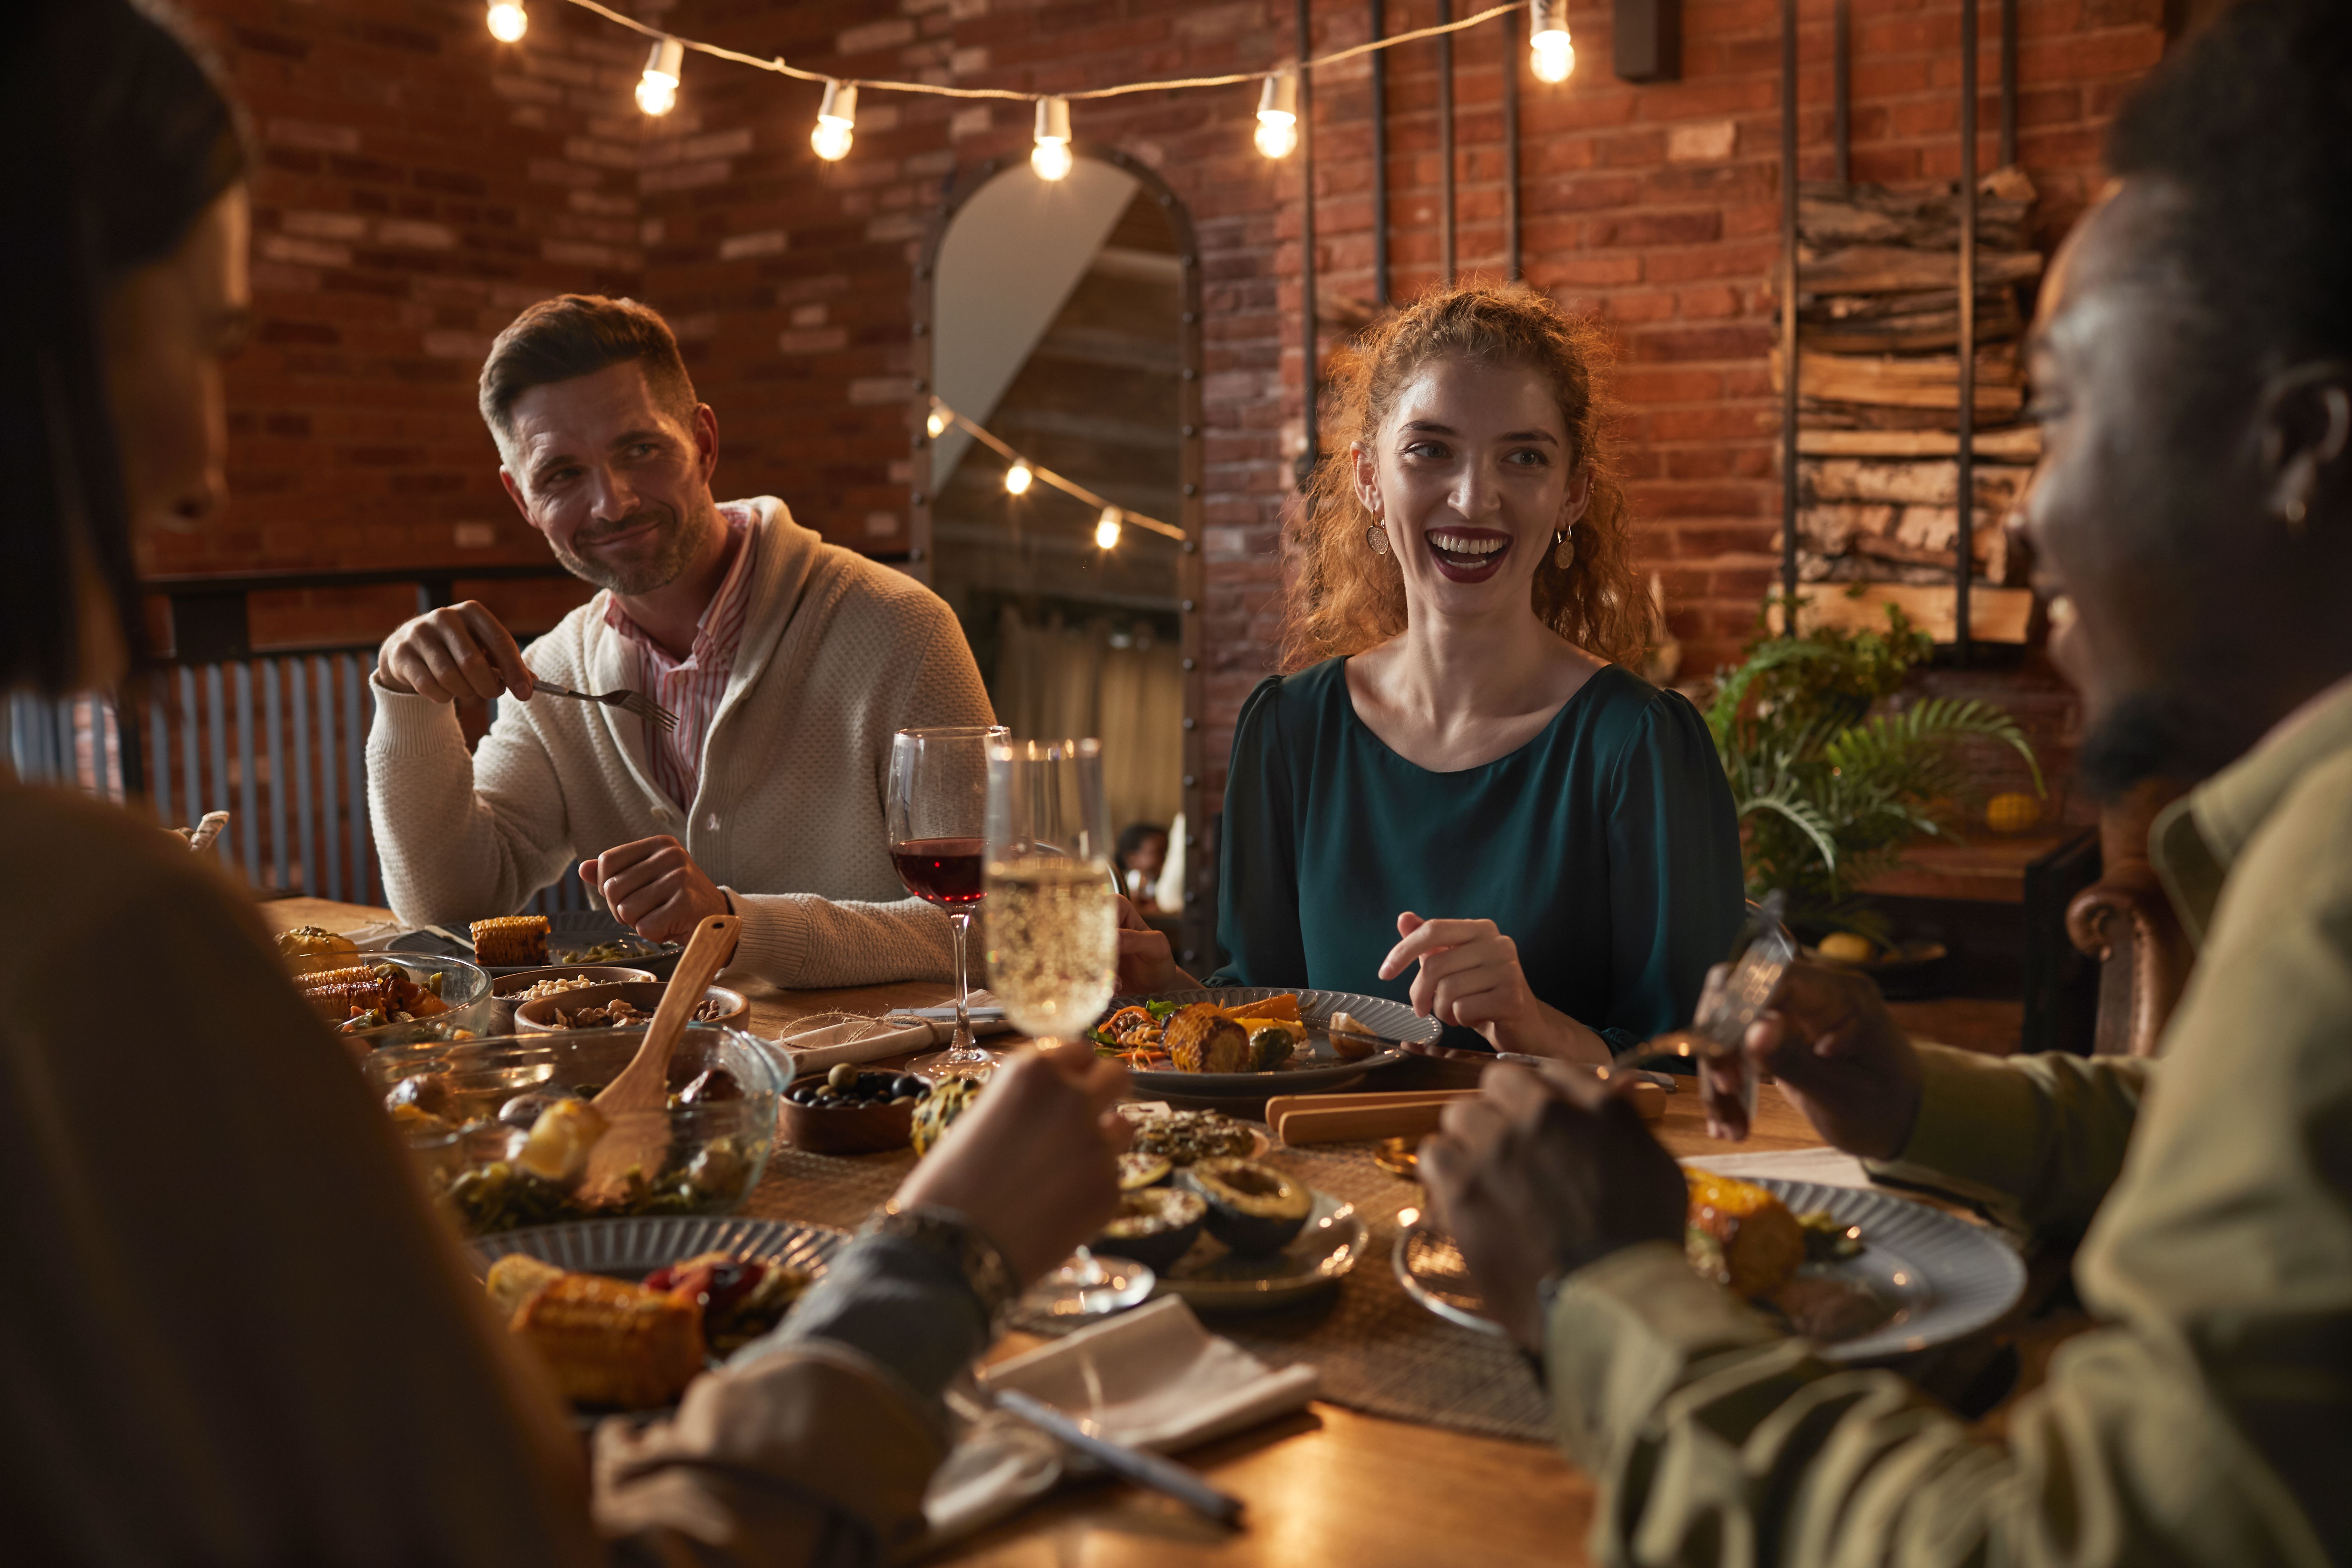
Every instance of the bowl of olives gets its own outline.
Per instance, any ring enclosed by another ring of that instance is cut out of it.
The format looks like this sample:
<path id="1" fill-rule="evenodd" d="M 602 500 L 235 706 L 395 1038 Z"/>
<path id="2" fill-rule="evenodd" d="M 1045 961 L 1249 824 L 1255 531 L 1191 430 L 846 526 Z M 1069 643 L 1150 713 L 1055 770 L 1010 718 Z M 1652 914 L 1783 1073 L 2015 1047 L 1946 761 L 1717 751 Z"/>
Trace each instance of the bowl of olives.
<path id="1" fill-rule="evenodd" d="M 932 1084 L 919 1075 L 840 1063 L 823 1075 L 795 1081 L 786 1092 L 782 1110 L 782 1134 L 790 1143 L 806 1152 L 831 1154 L 875 1152 L 906 1147 L 910 1140 L 915 1109 L 930 1095 Z"/>

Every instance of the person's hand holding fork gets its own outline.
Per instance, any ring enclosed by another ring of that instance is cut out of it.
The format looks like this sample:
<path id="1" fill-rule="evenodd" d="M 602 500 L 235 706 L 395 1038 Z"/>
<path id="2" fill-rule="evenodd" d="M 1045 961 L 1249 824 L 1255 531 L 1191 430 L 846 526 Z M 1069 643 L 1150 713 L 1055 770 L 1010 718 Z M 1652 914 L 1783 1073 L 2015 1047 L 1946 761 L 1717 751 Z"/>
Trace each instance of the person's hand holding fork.
<path id="1" fill-rule="evenodd" d="M 536 683 L 532 673 L 523 661 L 517 640 L 486 606 L 474 600 L 430 611 L 404 624 L 383 643 L 373 679 L 387 690 L 423 696 L 438 703 L 510 695 L 529 701 Z"/>

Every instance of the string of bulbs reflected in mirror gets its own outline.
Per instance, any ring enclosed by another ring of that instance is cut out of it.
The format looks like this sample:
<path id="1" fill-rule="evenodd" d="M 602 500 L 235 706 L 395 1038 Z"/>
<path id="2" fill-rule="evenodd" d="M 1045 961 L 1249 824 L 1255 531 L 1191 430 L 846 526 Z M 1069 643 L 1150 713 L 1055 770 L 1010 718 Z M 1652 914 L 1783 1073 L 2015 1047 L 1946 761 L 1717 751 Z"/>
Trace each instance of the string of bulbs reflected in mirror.
<path id="1" fill-rule="evenodd" d="M 1034 101 L 1035 115 L 1031 167 L 1048 182 L 1065 179 L 1073 168 L 1071 100 L 1101 99 L 1140 91 L 1237 85 L 1253 79 L 1253 73 L 1122 84 L 1063 95 L 894 81 L 868 81 L 840 79 L 668 34 L 592 0 L 565 0 L 654 40 L 635 91 L 637 107 L 650 118 L 669 114 L 677 105 L 687 49 L 823 85 L 823 98 L 809 141 L 819 159 L 838 163 L 852 151 L 859 89 L 957 98 L 1004 99 Z M 1254 132 L 1255 148 L 1269 160 L 1286 159 L 1298 145 L 1297 109 L 1299 72 L 1423 38 L 1465 30 L 1522 7 L 1518 0 L 1466 17 L 1356 46 L 1263 76 Z M 1541 81 L 1558 85 L 1574 70 L 1575 54 L 1567 20 L 1567 0 L 1524 0 L 1529 18 L 1529 69 Z M 486 15 L 487 29 L 500 43 L 518 44 L 529 31 L 526 0 L 488 0 Z M 1116 531 L 1117 523 L 1107 515 L 1103 527 Z"/>
<path id="2" fill-rule="evenodd" d="M 926 421 L 927 435 L 935 442 L 950 427 L 961 428 L 1009 461 L 1003 482 L 1008 495 L 1024 497 L 1038 479 L 1099 510 L 1093 536 L 1097 547 L 1107 552 L 1119 544 L 1125 527 L 1132 525 L 1181 542 L 1189 536 L 1181 527 L 1115 505 L 1089 489 L 1031 461 L 990 431 L 953 410 L 944 401 L 933 396 Z"/>

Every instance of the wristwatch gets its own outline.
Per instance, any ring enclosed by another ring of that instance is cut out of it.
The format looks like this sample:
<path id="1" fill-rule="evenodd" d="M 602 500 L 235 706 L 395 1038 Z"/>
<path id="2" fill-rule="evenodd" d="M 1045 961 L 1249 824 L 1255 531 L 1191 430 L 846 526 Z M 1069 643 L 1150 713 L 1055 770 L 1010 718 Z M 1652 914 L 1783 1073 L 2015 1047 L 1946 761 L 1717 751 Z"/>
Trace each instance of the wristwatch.
<path id="1" fill-rule="evenodd" d="M 973 1292 L 992 1327 L 1021 1294 L 1021 1283 L 997 1247 L 961 1212 L 943 1207 L 923 1205 L 902 1206 L 895 1199 L 876 1210 L 860 1230 L 860 1236 L 881 1236 L 909 1243 L 938 1257 L 956 1270 Z"/>

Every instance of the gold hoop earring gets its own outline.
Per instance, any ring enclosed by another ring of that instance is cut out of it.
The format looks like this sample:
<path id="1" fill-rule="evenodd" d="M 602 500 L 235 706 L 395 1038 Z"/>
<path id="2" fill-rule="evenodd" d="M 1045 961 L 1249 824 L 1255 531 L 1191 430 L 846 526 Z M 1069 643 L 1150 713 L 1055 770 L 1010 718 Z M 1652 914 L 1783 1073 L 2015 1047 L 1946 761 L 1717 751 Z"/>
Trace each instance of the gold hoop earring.
<path id="1" fill-rule="evenodd" d="M 2282 514 L 2291 534 L 2301 536 L 2307 514 L 2307 504 L 2302 497 L 2288 499 L 2282 508 Z"/>
<path id="2" fill-rule="evenodd" d="M 1573 524 L 1556 531 L 1554 559 L 1557 567 L 1564 573 L 1572 566 L 1575 557 L 1575 550 L 1572 538 Z"/>
<path id="3" fill-rule="evenodd" d="M 1368 548 L 1376 555 L 1386 555 L 1390 552 L 1391 545 L 1383 525 L 1377 521 L 1367 526 L 1365 538 Z"/>

